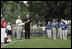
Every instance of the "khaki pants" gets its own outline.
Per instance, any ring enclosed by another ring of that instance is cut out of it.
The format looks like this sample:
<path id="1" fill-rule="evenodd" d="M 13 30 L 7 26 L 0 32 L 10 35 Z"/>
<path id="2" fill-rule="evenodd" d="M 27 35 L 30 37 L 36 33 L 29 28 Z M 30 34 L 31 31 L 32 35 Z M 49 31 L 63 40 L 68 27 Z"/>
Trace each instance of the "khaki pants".
<path id="1" fill-rule="evenodd" d="M 21 35 L 22 30 L 22 26 L 16 26 L 16 30 L 17 36 L 16 34 L 17 38 L 17 39 L 21 39 L 22 38 Z"/>

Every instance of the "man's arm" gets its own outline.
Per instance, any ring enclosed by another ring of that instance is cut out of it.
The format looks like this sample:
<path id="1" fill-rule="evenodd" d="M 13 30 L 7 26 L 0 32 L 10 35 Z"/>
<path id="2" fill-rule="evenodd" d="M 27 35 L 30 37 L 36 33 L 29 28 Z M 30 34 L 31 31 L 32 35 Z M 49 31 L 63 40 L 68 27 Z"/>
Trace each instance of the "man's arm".
<path id="1" fill-rule="evenodd" d="M 23 22 L 26 23 L 30 21 L 30 20 L 25 21 L 27 22 Z"/>

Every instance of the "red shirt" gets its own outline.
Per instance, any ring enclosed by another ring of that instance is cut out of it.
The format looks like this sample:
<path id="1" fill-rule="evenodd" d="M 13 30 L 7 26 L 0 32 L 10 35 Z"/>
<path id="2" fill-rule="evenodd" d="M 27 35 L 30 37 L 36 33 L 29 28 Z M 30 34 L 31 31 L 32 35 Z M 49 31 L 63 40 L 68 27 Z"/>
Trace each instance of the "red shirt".
<path id="1" fill-rule="evenodd" d="M 1 28 L 6 28 L 6 22 L 3 20 L 1 20 Z"/>

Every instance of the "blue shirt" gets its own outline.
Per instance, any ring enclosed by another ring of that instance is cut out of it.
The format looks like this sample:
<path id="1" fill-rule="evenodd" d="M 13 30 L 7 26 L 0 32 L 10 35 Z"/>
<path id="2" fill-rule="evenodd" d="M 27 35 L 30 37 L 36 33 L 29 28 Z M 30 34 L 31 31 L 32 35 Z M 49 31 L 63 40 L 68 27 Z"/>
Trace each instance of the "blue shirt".
<path id="1" fill-rule="evenodd" d="M 58 22 L 58 24 L 57 25 L 61 27 L 62 27 L 63 23 L 64 22 Z"/>
<path id="2" fill-rule="evenodd" d="M 65 30 L 67 29 L 67 26 L 68 25 L 64 24 L 60 26 L 62 26 L 62 28 L 60 29 Z"/>
<path id="3" fill-rule="evenodd" d="M 52 29 L 52 25 L 51 24 L 47 24 L 47 28 L 45 29 Z"/>
<path id="4" fill-rule="evenodd" d="M 51 23 L 52 27 L 56 27 L 57 26 L 57 22 L 53 22 Z"/>

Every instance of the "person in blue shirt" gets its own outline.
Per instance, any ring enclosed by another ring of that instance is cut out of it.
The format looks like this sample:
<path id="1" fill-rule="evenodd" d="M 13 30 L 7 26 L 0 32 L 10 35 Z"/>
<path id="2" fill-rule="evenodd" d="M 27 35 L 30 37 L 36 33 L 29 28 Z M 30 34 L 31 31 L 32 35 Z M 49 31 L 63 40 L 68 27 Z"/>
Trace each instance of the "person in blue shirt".
<path id="1" fill-rule="evenodd" d="M 48 21 L 47 28 L 46 27 L 47 31 L 48 38 L 52 38 L 51 28 L 52 30 L 51 26 L 51 22 Z"/>
<path id="2" fill-rule="evenodd" d="M 63 39 L 67 39 L 67 23 L 66 25 L 64 21 L 62 26 L 61 24 L 62 28 L 61 27 L 62 31 Z"/>
<path id="3" fill-rule="evenodd" d="M 58 25 L 58 36 L 61 40 L 62 38 L 62 28 L 61 30 L 63 23 L 60 18 L 58 21 L 57 27 Z"/>
<path id="4" fill-rule="evenodd" d="M 56 39 L 56 33 L 57 29 L 56 31 L 57 24 L 54 18 L 52 24 L 51 22 L 52 27 L 53 39 Z"/>

